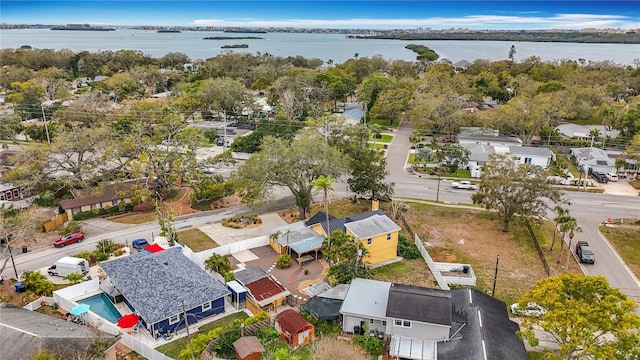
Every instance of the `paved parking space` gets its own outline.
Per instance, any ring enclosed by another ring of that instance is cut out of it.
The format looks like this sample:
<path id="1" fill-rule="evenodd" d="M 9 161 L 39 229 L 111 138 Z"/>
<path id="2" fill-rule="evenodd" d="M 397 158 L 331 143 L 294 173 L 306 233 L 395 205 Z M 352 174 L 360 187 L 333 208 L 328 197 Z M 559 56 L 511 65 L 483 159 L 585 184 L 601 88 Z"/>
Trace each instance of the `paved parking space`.
<path id="1" fill-rule="evenodd" d="M 605 184 L 597 184 L 604 189 L 604 193 L 607 194 L 629 196 L 638 196 L 638 191 L 631 186 L 627 181 L 621 180 L 616 181 L 618 182 L 609 182 Z"/>

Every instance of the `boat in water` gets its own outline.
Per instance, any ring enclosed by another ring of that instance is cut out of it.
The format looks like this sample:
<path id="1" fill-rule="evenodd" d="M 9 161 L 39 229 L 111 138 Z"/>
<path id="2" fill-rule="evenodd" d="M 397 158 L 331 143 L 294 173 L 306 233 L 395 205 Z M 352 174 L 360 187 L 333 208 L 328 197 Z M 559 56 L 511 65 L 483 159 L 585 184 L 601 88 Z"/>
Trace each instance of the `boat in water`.
<path id="1" fill-rule="evenodd" d="M 65 30 L 86 31 L 113 31 L 117 30 L 115 28 L 105 27 L 98 27 L 92 26 L 88 24 L 68 24 L 64 26 L 54 26 L 49 29 L 54 30 Z"/>

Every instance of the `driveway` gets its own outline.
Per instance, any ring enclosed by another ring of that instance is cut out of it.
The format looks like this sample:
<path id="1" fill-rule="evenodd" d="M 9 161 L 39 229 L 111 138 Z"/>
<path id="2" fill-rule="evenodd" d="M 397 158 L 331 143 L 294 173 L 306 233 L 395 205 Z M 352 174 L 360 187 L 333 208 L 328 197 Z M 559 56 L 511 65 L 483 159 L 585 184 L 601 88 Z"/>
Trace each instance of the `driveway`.
<path id="1" fill-rule="evenodd" d="M 638 196 L 638 190 L 634 189 L 627 181 L 620 180 L 616 182 L 609 182 L 605 184 L 597 184 L 604 189 L 605 194 L 619 195 L 630 196 Z"/>

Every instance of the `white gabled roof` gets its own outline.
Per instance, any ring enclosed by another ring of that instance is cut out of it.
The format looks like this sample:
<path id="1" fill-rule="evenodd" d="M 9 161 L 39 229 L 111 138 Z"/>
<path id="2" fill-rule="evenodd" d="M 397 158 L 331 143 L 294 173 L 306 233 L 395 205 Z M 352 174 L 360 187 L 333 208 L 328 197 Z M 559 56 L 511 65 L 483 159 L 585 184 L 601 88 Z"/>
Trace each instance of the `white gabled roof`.
<path id="1" fill-rule="evenodd" d="M 389 292 L 392 283 L 366 279 L 357 278 L 352 280 L 340 310 L 340 314 L 350 314 L 370 318 L 385 318 L 386 314 Z"/>

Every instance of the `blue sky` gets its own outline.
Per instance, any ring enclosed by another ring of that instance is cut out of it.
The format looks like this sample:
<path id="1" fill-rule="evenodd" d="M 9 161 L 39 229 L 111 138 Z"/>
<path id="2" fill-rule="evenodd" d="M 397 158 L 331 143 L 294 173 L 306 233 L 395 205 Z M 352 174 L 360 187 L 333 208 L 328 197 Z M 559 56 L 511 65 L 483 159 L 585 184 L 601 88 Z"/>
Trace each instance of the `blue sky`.
<path id="1" fill-rule="evenodd" d="M 184 1 L 152 0 L 132 1 L 110 0 L 82 0 L 68 1 L 46 0 L 0 0 L 0 22 L 10 24 L 52 24 L 85 23 L 97 25 L 154 25 L 177 26 L 219 26 L 321 28 L 375 28 L 379 29 L 429 27 L 435 29 L 458 28 L 483 29 L 529 29 L 640 28 L 640 4 L 637 0 L 617 1 L 522 1 L 518 0 L 504 1 L 407 1 L 403 0 L 391 1 L 246 1 L 238 0 L 216 1 Z"/>

